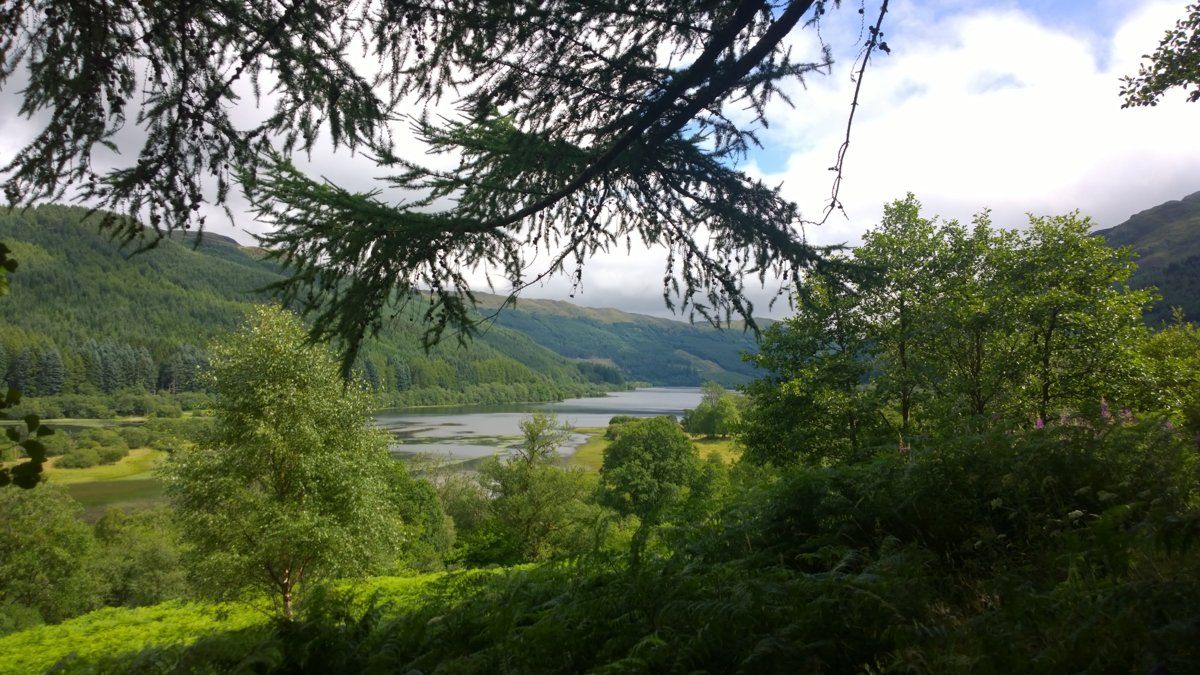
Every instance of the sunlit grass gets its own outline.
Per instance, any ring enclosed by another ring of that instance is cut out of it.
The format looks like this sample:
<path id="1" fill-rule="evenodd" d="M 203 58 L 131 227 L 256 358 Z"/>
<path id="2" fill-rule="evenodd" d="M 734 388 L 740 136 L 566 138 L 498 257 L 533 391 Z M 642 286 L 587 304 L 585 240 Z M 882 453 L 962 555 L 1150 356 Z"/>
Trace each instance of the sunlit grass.
<path id="1" fill-rule="evenodd" d="M 0 638 L 0 672 L 25 673 L 46 672 L 57 664 L 62 664 L 59 670 L 66 672 L 91 671 L 82 665 L 90 661 L 136 653 L 149 646 L 165 647 L 186 645 L 213 633 L 239 630 L 267 623 L 267 615 L 247 606 L 169 602 L 164 604 L 141 608 L 105 608 L 55 625 L 32 628 Z"/>
<path id="2" fill-rule="evenodd" d="M 24 673 L 45 672 L 59 664 L 61 672 L 96 672 L 99 662 L 131 656 L 149 647 L 168 648 L 185 646 L 207 636 L 268 626 L 270 614 L 252 605 L 239 603 L 211 604 L 171 601 L 160 605 L 138 608 L 105 608 L 53 625 L 35 627 L 0 638 L 0 673 Z M 386 604 L 395 612 L 420 603 L 429 592 L 431 584 L 448 577 L 444 572 L 410 577 L 379 577 L 334 583 L 334 590 L 352 592 L 358 606 L 364 608 L 372 601 Z M 493 571 L 470 571 L 457 574 L 455 578 L 468 579 L 479 575 L 502 573 L 509 570 L 502 569 Z M 256 641 L 257 631 L 252 630 L 244 636 L 248 647 Z"/>
<path id="3" fill-rule="evenodd" d="M 588 435 L 588 439 L 566 460 L 569 465 L 578 466 L 597 471 L 602 467 L 604 451 L 612 441 L 604 438 L 605 428 L 580 428 L 573 431 Z M 733 438 L 707 438 L 700 436 L 691 436 L 692 440 L 702 458 L 706 459 L 713 455 L 717 456 L 727 465 L 735 462 L 741 457 L 741 449 Z"/>
<path id="4" fill-rule="evenodd" d="M 130 451 L 128 455 L 115 463 L 106 465 L 98 465 L 86 468 L 66 469 L 57 467 L 58 457 L 52 458 L 47 462 L 44 473 L 48 480 L 61 485 L 97 481 L 126 480 L 145 478 L 151 478 L 153 469 L 169 454 L 163 451 L 146 448 L 139 448 Z"/>
<path id="5" fill-rule="evenodd" d="M 605 428 L 576 428 L 574 431 L 588 436 L 587 440 L 577 448 L 566 460 L 569 465 L 582 467 L 588 470 L 598 471 L 602 464 L 604 451 L 611 441 L 604 437 Z"/>

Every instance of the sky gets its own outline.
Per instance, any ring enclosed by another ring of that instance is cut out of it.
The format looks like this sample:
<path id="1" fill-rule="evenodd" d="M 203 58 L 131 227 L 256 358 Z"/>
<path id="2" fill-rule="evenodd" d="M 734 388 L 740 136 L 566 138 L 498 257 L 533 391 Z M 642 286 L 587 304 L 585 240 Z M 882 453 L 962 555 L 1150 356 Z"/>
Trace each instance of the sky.
<path id="1" fill-rule="evenodd" d="M 892 54 L 879 54 L 867 68 L 840 195 L 846 211 L 805 233 L 813 244 L 855 243 L 881 216 L 883 204 L 913 191 L 928 213 L 964 221 L 988 207 L 997 226 L 1020 227 L 1030 214 L 1056 214 L 1078 209 L 1101 227 L 1115 226 L 1136 212 L 1200 190 L 1200 104 L 1190 104 L 1176 91 L 1155 108 L 1121 109 L 1119 96 L 1120 76 L 1135 73 L 1141 56 L 1154 50 L 1164 31 L 1185 13 L 1186 1 L 1036 1 L 894 0 L 883 28 Z M 861 43 L 858 4 L 849 0 L 827 17 L 820 30 L 836 60 L 830 73 L 783 87 L 797 105 L 774 104 L 768 109 L 769 128 L 762 133 L 763 147 L 750 154 L 741 168 L 775 186 L 798 204 L 805 219 L 818 219 L 828 197 L 833 159 L 841 142 L 854 84 L 850 75 Z M 660 289 L 664 257 L 659 251 L 634 249 L 599 256 L 588 262 L 573 303 L 667 316 Z M 320 147 L 306 164 L 313 172 L 355 189 L 371 189 L 378 173 L 368 161 Z M 10 155 L 37 124 L 14 116 L 16 87 L 9 86 L 0 101 L 0 162 Z M 263 229 L 234 203 L 235 221 L 210 216 L 210 230 L 246 242 Z M 559 277 L 527 290 L 527 297 L 567 299 L 572 292 L 570 280 Z M 819 54 L 816 32 L 797 29 L 788 39 L 795 58 Z M 760 315 L 786 316 L 786 305 L 765 310 L 775 285 L 751 294 Z M 867 17 L 879 5 L 866 4 Z M 415 142 L 406 151 L 421 153 Z"/>

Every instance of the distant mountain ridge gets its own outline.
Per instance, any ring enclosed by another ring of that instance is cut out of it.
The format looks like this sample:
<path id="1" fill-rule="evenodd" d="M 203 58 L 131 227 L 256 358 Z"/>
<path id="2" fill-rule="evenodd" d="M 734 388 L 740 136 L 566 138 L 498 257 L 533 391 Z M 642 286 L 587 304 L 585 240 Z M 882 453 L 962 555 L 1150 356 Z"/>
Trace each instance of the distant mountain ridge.
<path id="1" fill-rule="evenodd" d="M 135 379 L 149 388 L 162 385 L 163 368 L 184 351 L 190 357 L 211 339 L 234 326 L 252 303 L 268 299 L 258 290 L 282 278 L 276 265 L 262 258 L 261 251 L 224 236 L 206 233 L 197 247 L 190 234 L 165 239 L 151 252 L 129 257 L 89 224 L 79 222 L 86 210 L 52 205 L 0 215 L 0 239 L 10 245 L 21 266 L 11 277 L 11 293 L 0 300 L 0 378 L 17 356 L 33 364 L 53 350 L 62 357 L 68 376 L 64 386 L 69 392 L 101 386 L 94 361 L 110 351 L 129 362 L 140 361 Z M 551 398 L 634 380 L 661 385 L 697 385 L 709 378 L 729 384 L 748 380 L 752 371 L 740 361 L 739 353 L 755 345 L 749 336 L 614 310 L 597 310 L 551 301 L 521 299 L 519 306 L 500 313 L 499 320 L 462 349 L 452 337 L 426 354 L 420 347 L 420 327 L 404 315 L 366 345 L 359 367 L 363 376 L 384 391 L 401 392 L 397 404 L 494 402 Z M 499 298 L 485 295 L 482 309 L 498 304 Z M 151 360 L 158 374 L 147 372 Z"/>
<path id="2" fill-rule="evenodd" d="M 706 324 L 692 324 L 664 318 L 636 314 L 610 308 L 589 308 L 562 301 L 521 298 L 497 315 L 496 324 L 521 332 L 542 346 L 571 359 L 609 364 L 618 368 L 632 379 L 670 386 L 692 386 L 703 380 L 711 380 L 727 385 L 741 384 L 757 376 L 757 370 L 741 358 L 741 354 L 757 350 L 757 337 L 739 327 L 718 329 Z M 504 301 L 501 296 L 479 295 L 481 309 L 495 309 Z"/>
<path id="3" fill-rule="evenodd" d="M 1174 307 L 1180 307 L 1189 321 L 1200 321 L 1200 191 L 1178 200 L 1172 200 L 1135 214 L 1123 223 L 1114 227 L 1096 231 L 1092 234 L 1104 237 L 1107 243 L 1114 247 L 1131 246 L 1138 254 L 1138 269 L 1131 280 L 1131 285 L 1140 288 L 1155 286 L 1162 298 L 1147 314 L 1146 321 L 1153 326 L 1170 319 Z"/>

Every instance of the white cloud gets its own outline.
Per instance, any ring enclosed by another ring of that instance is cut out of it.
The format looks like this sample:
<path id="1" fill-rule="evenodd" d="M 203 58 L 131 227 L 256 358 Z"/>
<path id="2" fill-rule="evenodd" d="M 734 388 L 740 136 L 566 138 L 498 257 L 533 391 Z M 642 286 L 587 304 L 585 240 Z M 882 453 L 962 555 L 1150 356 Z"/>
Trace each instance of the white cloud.
<path id="1" fill-rule="evenodd" d="M 1182 15 L 1178 3 L 1145 3 L 1126 16 L 1113 35 L 1098 36 L 1066 26 L 1048 25 L 1019 10 L 974 8 L 931 21 L 929 7 L 904 5 L 884 24 L 892 54 L 878 56 L 867 71 L 859 115 L 854 128 L 841 197 L 850 218 L 834 215 L 825 227 L 808 232 L 812 241 L 856 243 L 864 230 L 878 219 L 884 202 L 914 191 L 930 212 L 964 220 L 983 207 L 990 207 L 998 224 L 1017 226 L 1025 222 L 1024 213 L 1066 212 L 1078 208 L 1105 226 L 1117 224 L 1134 212 L 1200 189 L 1200 108 L 1172 95 L 1156 108 L 1123 110 L 1120 106 L 1119 78 L 1135 71 L 1141 55 L 1153 50 L 1164 30 Z M 776 172 L 750 167 L 797 201 L 808 218 L 821 212 L 830 175 L 827 169 L 835 155 L 853 85 L 849 80 L 850 58 L 842 58 L 832 77 L 811 83 L 802 110 L 777 112 L 768 141 L 788 149 L 785 166 Z"/>

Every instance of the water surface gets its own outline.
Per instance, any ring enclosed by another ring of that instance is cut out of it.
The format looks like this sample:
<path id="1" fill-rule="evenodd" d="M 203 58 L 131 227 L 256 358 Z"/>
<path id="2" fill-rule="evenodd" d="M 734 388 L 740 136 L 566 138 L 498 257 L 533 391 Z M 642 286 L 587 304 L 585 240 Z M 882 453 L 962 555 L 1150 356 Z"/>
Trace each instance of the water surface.
<path id="1" fill-rule="evenodd" d="M 649 417 L 664 415 L 678 416 L 699 403 L 701 395 L 700 388 L 654 387 L 625 392 L 615 392 L 603 397 L 579 398 L 550 403 L 441 407 L 433 409 L 407 409 L 382 411 L 376 414 L 377 423 L 392 432 L 398 440 L 393 449 L 397 454 L 426 453 L 444 455 L 459 459 L 470 459 L 492 455 L 518 444 L 520 437 L 519 422 L 535 410 L 555 413 L 561 422 L 572 427 L 604 427 L 614 415 Z M 586 439 L 583 435 L 574 433 L 560 452 L 568 455 Z"/>

